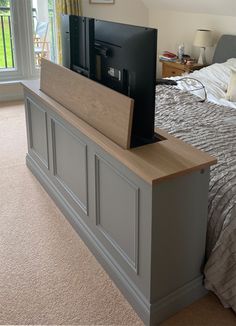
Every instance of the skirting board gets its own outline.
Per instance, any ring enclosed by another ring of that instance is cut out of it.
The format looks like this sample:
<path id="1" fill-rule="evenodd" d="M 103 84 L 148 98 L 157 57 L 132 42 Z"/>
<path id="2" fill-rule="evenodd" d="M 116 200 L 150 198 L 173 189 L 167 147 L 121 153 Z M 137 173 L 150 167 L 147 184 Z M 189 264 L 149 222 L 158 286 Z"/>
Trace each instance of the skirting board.
<path id="1" fill-rule="evenodd" d="M 14 83 L 10 84 L 0 84 L 0 102 L 12 101 L 23 100 L 24 96 L 23 95 L 22 85 L 21 87 L 20 83 Z"/>
<path id="2" fill-rule="evenodd" d="M 23 101 L 23 95 L 21 94 L 7 94 L 5 95 L 0 95 L 0 102 L 16 101 Z"/>
<path id="3" fill-rule="evenodd" d="M 44 172 L 40 168 L 36 162 L 27 154 L 26 159 L 26 163 L 28 167 L 54 201 L 70 223 L 100 263 L 128 301 L 133 307 L 145 324 L 146 325 L 156 325 L 185 307 L 203 296 L 208 292 L 203 288 L 202 276 L 190 282 L 157 302 L 150 304 L 146 299 L 134 285 L 126 276 L 113 259 L 104 247 L 93 234 L 78 214 L 68 203 L 56 188 L 52 182 Z"/>

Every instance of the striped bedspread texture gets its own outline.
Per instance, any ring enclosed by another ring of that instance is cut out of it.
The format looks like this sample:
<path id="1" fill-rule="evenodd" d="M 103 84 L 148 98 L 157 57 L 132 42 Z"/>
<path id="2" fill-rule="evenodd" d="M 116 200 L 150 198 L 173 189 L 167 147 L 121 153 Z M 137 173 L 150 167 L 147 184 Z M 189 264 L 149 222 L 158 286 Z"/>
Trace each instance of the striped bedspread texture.
<path id="1" fill-rule="evenodd" d="M 217 158 L 218 163 L 211 167 L 211 175 L 209 189 L 209 199 L 208 220 L 207 241 L 206 254 L 207 260 L 204 271 L 205 277 L 205 287 L 209 290 L 215 292 L 225 307 L 232 307 L 236 312 L 236 109 L 217 105 L 206 101 L 201 103 L 199 98 L 188 93 L 166 85 L 157 87 L 156 96 L 156 114 L 155 125 L 186 142 L 210 154 Z"/>

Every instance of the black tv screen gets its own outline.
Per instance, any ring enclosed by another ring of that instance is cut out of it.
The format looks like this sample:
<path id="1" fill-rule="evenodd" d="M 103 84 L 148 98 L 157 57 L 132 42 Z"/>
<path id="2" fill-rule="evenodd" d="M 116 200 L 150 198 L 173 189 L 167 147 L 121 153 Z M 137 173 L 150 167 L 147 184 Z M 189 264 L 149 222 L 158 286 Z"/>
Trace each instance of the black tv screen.
<path id="1" fill-rule="evenodd" d="M 62 42 L 63 64 L 69 68 L 134 99 L 134 110 L 131 137 L 131 147 L 136 147 L 156 141 L 154 129 L 155 111 L 156 60 L 157 44 L 157 29 L 129 25 L 77 16 L 72 16 L 62 15 Z"/>

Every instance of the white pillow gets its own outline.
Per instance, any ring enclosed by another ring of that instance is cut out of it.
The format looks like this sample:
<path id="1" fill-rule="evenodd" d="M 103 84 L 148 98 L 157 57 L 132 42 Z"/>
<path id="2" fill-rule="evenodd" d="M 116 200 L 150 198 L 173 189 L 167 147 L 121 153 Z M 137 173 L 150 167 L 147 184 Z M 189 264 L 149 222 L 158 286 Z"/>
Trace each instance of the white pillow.
<path id="1" fill-rule="evenodd" d="M 231 70 L 231 74 L 229 83 L 226 95 L 226 99 L 232 102 L 236 102 L 236 70 Z"/>
<path id="2" fill-rule="evenodd" d="M 236 65 L 236 58 L 231 58 L 226 61 L 233 67 L 235 67 Z"/>

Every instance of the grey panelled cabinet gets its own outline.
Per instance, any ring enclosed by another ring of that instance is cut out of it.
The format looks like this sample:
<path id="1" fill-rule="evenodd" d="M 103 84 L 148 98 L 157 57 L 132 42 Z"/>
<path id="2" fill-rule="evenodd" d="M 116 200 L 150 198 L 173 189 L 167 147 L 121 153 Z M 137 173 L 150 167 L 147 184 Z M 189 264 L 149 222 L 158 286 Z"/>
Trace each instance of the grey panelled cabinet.
<path id="1" fill-rule="evenodd" d="M 68 219 L 146 324 L 156 324 L 203 295 L 205 291 L 202 282 L 202 273 L 201 268 L 204 259 L 209 173 L 209 167 L 196 169 L 191 172 L 161 181 L 155 184 L 147 182 L 122 162 L 70 123 L 54 110 L 52 104 L 25 87 L 25 98 L 28 144 L 27 165 L 52 197 Z"/>

